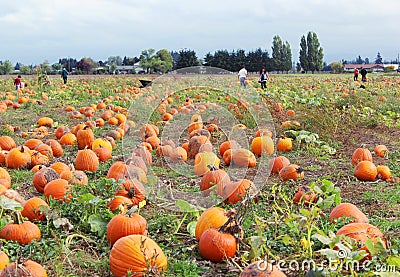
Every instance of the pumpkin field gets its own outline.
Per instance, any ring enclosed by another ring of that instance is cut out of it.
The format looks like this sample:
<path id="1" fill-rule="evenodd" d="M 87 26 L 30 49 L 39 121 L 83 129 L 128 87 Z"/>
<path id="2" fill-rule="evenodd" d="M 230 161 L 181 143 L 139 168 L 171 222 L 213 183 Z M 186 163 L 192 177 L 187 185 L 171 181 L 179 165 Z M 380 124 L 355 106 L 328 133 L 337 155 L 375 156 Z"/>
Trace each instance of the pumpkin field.
<path id="1" fill-rule="evenodd" d="M 400 276 L 400 82 L 398 74 L 371 73 L 364 88 L 348 74 L 271 74 L 266 90 L 261 90 L 257 75 L 250 75 L 247 89 L 238 86 L 237 74 L 196 74 L 189 69 L 186 74 L 146 75 L 70 75 L 66 85 L 59 76 L 50 79 L 50 84 L 38 83 L 38 76 L 22 76 L 27 86 L 22 90 L 14 90 L 12 76 L 0 78 L 0 276 L 298 276 Z M 140 86 L 142 79 L 153 82 L 147 87 Z"/>

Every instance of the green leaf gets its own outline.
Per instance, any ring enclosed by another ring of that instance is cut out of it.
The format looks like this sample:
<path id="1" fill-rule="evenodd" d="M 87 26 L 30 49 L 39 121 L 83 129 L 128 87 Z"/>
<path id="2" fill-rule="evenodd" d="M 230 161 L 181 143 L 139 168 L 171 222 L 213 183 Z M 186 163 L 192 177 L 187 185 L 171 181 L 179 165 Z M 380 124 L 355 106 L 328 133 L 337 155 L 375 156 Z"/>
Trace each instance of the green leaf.
<path id="1" fill-rule="evenodd" d="M 400 257 L 398 256 L 396 256 L 392 255 L 394 256 L 389 256 L 387 259 L 387 263 L 390 265 L 397 266 L 395 267 L 400 268 Z"/>
<path id="2" fill-rule="evenodd" d="M 306 209 L 300 209 L 299 211 L 302 215 L 306 217 L 310 217 L 311 215 L 310 211 Z"/>
<path id="3" fill-rule="evenodd" d="M 96 214 L 92 214 L 94 215 L 90 215 L 88 219 L 88 223 L 90 224 L 91 228 L 91 232 L 98 232 L 96 233 L 100 236 L 102 236 L 105 234 L 107 227 L 108 222 L 105 220 L 100 216 Z"/>
<path id="4" fill-rule="evenodd" d="M 262 249 L 265 244 L 266 240 L 266 239 L 260 236 L 252 236 L 248 238 L 249 243 L 251 248 L 250 253 L 250 257 L 253 258 L 258 258 L 260 257 L 262 253 Z"/>
<path id="5" fill-rule="evenodd" d="M 182 199 L 176 201 L 176 205 L 181 211 L 186 212 L 194 212 L 198 211 L 198 208 L 195 206 L 184 200 L 180 200 Z"/>
<path id="6" fill-rule="evenodd" d="M 22 210 L 22 205 L 18 202 L 13 199 L 11 199 L 3 195 L 1 196 L 0 197 L 0 206 L 4 209 L 10 210 L 13 211 L 18 211 Z"/>
<path id="7" fill-rule="evenodd" d="M 90 193 L 86 193 L 84 194 L 83 194 L 76 200 L 80 203 L 85 203 L 90 201 L 94 198 L 96 197 L 92 194 Z"/>
<path id="8" fill-rule="evenodd" d="M 371 254 L 372 256 L 375 255 L 375 247 L 373 241 L 371 239 L 367 239 L 365 243 L 366 246 L 368 250 Z"/>
<path id="9" fill-rule="evenodd" d="M 332 238 L 327 237 L 320 234 L 315 234 L 311 237 L 317 239 L 322 243 L 326 245 L 328 245 L 332 242 Z"/>
<path id="10" fill-rule="evenodd" d="M 335 202 L 336 195 L 332 195 L 328 196 L 326 199 L 325 198 L 322 202 L 320 206 L 323 209 L 327 209 L 331 207 L 332 207 Z"/>
<path id="11" fill-rule="evenodd" d="M 192 237 L 195 237 L 195 232 L 197 221 L 191 221 L 187 226 L 187 230 Z"/>
<path id="12" fill-rule="evenodd" d="M 323 249 L 316 251 L 316 252 L 320 253 L 325 256 L 329 259 L 336 260 L 338 259 L 338 255 L 339 251 L 334 250 L 330 249 Z"/>
<path id="13" fill-rule="evenodd" d="M 280 238 L 282 242 L 286 245 L 287 245 L 291 244 L 292 240 L 292 238 L 290 236 L 286 235 L 285 235 Z"/>
<path id="14" fill-rule="evenodd" d="M 323 192 L 319 186 L 315 185 L 316 186 L 312 187 L 316 193 L 321 194 L 323 194 Z"/>

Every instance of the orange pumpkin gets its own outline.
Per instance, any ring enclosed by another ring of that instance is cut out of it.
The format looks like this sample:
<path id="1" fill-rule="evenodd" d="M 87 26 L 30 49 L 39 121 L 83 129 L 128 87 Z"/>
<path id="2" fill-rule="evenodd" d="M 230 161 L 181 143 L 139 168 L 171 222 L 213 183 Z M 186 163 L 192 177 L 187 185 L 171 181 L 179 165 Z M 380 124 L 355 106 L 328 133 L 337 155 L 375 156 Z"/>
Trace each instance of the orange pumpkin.
<path id="1" fill-rule="evenodd" d="M 279 173 L 280 178 L 284 181 L 291 180 L 295 180 L 299 178 L 304 178 L 304 172 L 302 168 L 296 164 L 289 164 L 280 170 Z"/>
<path id="2" fill-rule="evenodd" d="M 202 257 L 216 263 L 222 262 L 224 259 L 231 258 L 235 255 L 237 247 L 236 239 L 232 234 L 226 233 L 221 232 L 216 229 L 210 228 L 205 231 L 200 238 L 199 243 L 199 249 Z"/>
<path id="3" fill-rule="evenodd" d="M 269 162 L 269 168 L 270 168 L 272 173 L 279 174 L 279 171 L 286 166 L 290 164 L 290 160 L 284 156 L 279 156 L 272 158 Z"/>
<path id="4" fill-rule="evenodd" d="M 274 144 L 272 139 L 268 136 L 258 136 L 260 137 L 255 137 L 252 141 L 251 145 L 252 151 L 255 155 L 261 156 L 264 153 L 271 155 L 274 153 Z"/>
<path id="5" fill-rule="evenodd" d="M 291 151 L 292 147 L 292 140 L 293 139 L 285 137 L 287 138 L 279 138 L 277 144 L 277 150 L 282 152 L 286 152 Z"/>
<path id="6" fill-rule="evenodd" d="M 382 165 L 378 165 L 377 168 L 377 176 L 382 179 L 385 180 L 386 180 L 392 177 L 391 171 L 390 170 L 388 166 Z"/>
<path id="7" fill-rule="evenodd" d="M 57 200 L 68 202 L 72 196 L 71 194 L 72 186 L 67 182 L 69 181 L 60 178 L 51 181 L 45 185 L 44 190 L 44 194 L 48 200 L 51 197 Z"/>
<path id="8" fill-rule="evenodd" d="M 106 235 L 109 242 L 112 246 L 119 239 L 126 236 L 136 234 L 143 235 L 147 235 L 147 223 L 146 219 L 142 216 L 136 213 L 132 213 L 130 214 L 119 214 L 113 217 L 109 222 L 107 226 Z"/>
<path id="9" fill-rule="evenodd" d="M 219 207 L 210 207 L 202 213 L 197 222 L 195 230 L 195 236 L 197 240 L 200 240 L 201 235 L 208 229 L 211 228 L 219 228 L 225 224 L 228 220 L 229 219 L 224 209 Z"/>
<path id="10" fill-rule="evenodd" d="M 210 170 L 210 171 L 206 173 L 202 176 L 200 186 L 200 190 L 204 196 L 209 196 L 211 191 L 210 187 L 211 188 L 215 186 L 218 188 L 215 190 L 218 195 L 223 196 L 224 186 L 231 182 L 231 180 L 229 176 L 224 170 L 216 168 L 215 166 L 211 165 L 209 166 Z"/>
<path id="11" fill-rule="evenodd" d="M 99 160 L 96 154 L 93 150 L 89 149 L 85 149 L 83 150 L 79 150 L 75 160 L 75 168 L 78 170 L 86 170 L 92 172 L 96 171 L 99 167 Z"/>
<path id="12" fill-rule="evenodd" d="M 358 179 L 364 181 L 373 181 L 376 179 L 378 172 L 377 173 L 377 168 L 372 162 L 367 160 L 363 160 L 358 163 L 354 171 L 354 176 Z"/>
<path id="13" fill-rule="evenodd" d="M 41 211 L 42 207 L 45 209 L 50 209 L 49 205 L 42 199 L 37 197 L 33 197 L 29 199 L 28 199 L 24 205 L 21 213 L 22 215 L 23 216 L 27 218 L 31 221 L 38 220 L 43 220 L 46 218 L 46 214 Z"/>
<path id="14" fill-rule="evenodd" d="M 77 131 L 76 137 L 78 145 L 78 149 L 81 150 L 86 148 L 91 149 L 92 149 L 92 144 L 94 141 L 94 134 L 92 130 L 89 126 L 86 126 L 82 129 Z"/>
<path id="15" fill-rule="evenodd" d="M 119 195 L 118 195 L 111 199 L 107 205 L 108 208 L 113 212 L 120 211 L 120 213 L 124 213 L 127 212 L 130 207 L 132 207 L 133 204 L 131 200 L 127 197 Z"/>
<path id="16" fill-rule="evenodd" d="M 301 185 L 298 190 L 295 194 L 293 200 L 294 203 L 297 204 L 303 203 L 304 204 L 307 206 L 314 202 L 315 202 L 316 198 L 317 198 L 315 192 L 311 190 L 311 188 L 307 186 Z"/>
<path id="17" fill-rule="evenodd" d="M 254 154 L 250 151 L 246 149 L 242 148 L 238 149 L 237 149 L 232 152 L 232 160 L 234 164 L 235 165 L 239 167 L 255 167 L 256 165 L 256 158 Z M 267 138 L 269 137 L 264 137 Z"/>
<path id="18" fill-rule="evenodd" d="M 112 274 L 117 277 L 127 276 L 129 271 L 134 276 L 143 276 L 151 270 L 152 273 L 164 271 L 167 267 L 167 259 L 160 247 L 151 239 L 142 235 L 130 235 L 121 238 L 115 242 L 111 250 L 109 261 Z"/>
<path id="19" fill-rule="evenodd" d="M 358 148 L 353 152 L 352 159 L 352 165 L 355 166 L 361 161 L 368 161 L 372 162 L 372 155 L 369 149 L 365 148 Z"/>
<path id="20" fill-rule="evenodd" d="M 199 153 L 195 156 L 194 167 L 194 172 L 199 176 L 201 176 L 210 171 L 210 166 L 214 166 L 214 167 L 218 168 L 220 163 L 220 159 L 212 152 L 201 152 L 203 153 Z"/>
<path id="21" fill-rule="evenodd" d="M 224 154 L 226 150 L 231 149 L 237 149 L 241 148 L 239 144 L 239 143 L 234 140 L 228 140 L 222 143 L 221 144 L 219 148 L 219 152 L 221 156 L 221 158 Z"/>
<path id="22" fill-rule="evenodd" d="M 358 207 L 353 204 L 349 203 L 342 203 L 333 208 L 329 216 L 329 221 L 334 222 L 338 219 L 342 217 L 346 217 L 351 218 L 352 222 L 361 223 L 369 223 L 369 219 L 367 217 L 363 212 L 358 209 Z"/>
<path id="23" fill-rule="evenodd" d="M 374 148 L 374 152 L 377 156 L 382 157 L 387 157 L 388 153 L 388 150 L 386 146 L 384 145 L 378 145 Z"/>
<path id="24" fill-rule="evenodd" d="M 255 186 L 253 182 L 247 179 L 242 179 L 238 181 L 232 181 L 224 186 L 223 191 L 223 196 L 225 200 L 226 203 L 233 204 L 243 200 L 247 193 L 249 192 L 253 193 L 256 187 Z"/>

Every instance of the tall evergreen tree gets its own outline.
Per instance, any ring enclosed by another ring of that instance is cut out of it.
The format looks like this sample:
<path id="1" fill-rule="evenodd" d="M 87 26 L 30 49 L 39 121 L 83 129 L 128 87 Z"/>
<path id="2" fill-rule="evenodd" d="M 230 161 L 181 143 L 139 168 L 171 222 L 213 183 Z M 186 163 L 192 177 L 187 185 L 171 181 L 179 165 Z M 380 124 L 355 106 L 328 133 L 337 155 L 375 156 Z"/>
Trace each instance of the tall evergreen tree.
<path id="1" fill-rule="evenodd" d="M 283 50 L 283 44 L 281 39 L 280 36 L 277 35 L 273 37 L 272 53 L 273 67 L 275 71 L 283 71 L 283 56 L 282 58 Z"/>
<path id="2" fill-rule="evenodd" d="M 283 70 L 287 72 L 291 70 L 292 68 L 292 56 L 290 44 L 286 41 L 283 45 Z"/>
<path id="3" fill-rule="evenodd" d="M 303 70 L 307 71 L 311 71 L 313 73 L 322 69 L 323 67 L 323 50 L 320 44 L 316 32 L 309 32 L 306 39 L 304 35 L 302 37 L 300 43 L 300 54 L 299 58 L 301 66 L 302 66 Z"/>
<path id="4" fill-rule="evenodd" d="M 277 34 L 273 39 L 272 52 L 273 69 L 277 71 L 286 71 L 288 72 L 292 67 L 292 57 L 290 45 L 286 40 L 285 44 Z"/>
<path id="5" fill-rule="evenodd" d="M 381 56 L 380 52 L 378 52 L 376 58 L 375 59 L 375 63 L 378 64 L 382 64 L 383 62 L 383 60 Z"/>
<path id="6" fill-rule="evenodd" d="M 307 44 L 304 34 L 301 38 L 300 47 L 299 59 L 300 65 L 303 70 L 308 71 L 310 67 L 309 68 L 307 53 Z"/>
<path id="7" fill-rule="evenodd" d="M 186 67 L 196 66 L 200 64 L 199 63 L 198 59 L 194 50 L 187 49 L 183 49 L 179 51 L 179 58 L 176 63 L 175 68 L 178 69 Z"/>

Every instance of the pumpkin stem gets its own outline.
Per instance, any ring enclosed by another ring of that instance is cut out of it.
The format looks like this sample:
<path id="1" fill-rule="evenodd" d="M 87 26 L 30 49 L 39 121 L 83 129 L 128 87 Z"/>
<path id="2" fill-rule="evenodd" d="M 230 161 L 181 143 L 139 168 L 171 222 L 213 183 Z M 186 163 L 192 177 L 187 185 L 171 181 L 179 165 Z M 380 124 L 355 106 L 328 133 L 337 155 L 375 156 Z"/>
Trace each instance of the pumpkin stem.
<path id="1" fill-rule="evenodd" d="M 135 195 L 135 189 L 133 188 L 129 188 L 128 192 L 128 196 L 129 198 L 133 198 Z"/>
<path id="2" fill-rule="evenodd" d="M 232 216 L 230 217 L 229 217 L 227 221 L 220 227 L 218 231 L 220 232 L 224 232 L 227 226 L 232 222 L 233 218 L 233 216 Z"/>
<path id="3" fill-rule="evenodd" d="M 23 219 L 21 214 L 20 211 L 14 211 L 13 218 L 14 216 L 14 222 L 18 224 L 22 224 L 23 223 Z"/>
<path id="4" fill-rule="evenodd" d="M 138 211 L 138 207 L 136 206 L 132 206 L 126 213 L 127 216 L 130 217 L 132 216 L 132 214 Z"/>

